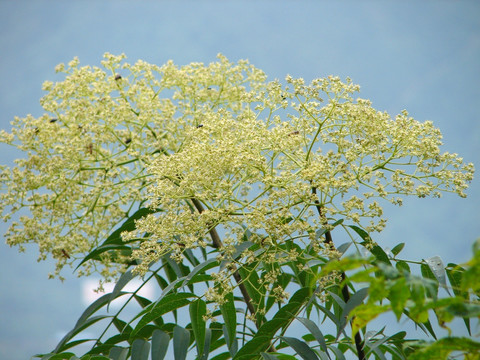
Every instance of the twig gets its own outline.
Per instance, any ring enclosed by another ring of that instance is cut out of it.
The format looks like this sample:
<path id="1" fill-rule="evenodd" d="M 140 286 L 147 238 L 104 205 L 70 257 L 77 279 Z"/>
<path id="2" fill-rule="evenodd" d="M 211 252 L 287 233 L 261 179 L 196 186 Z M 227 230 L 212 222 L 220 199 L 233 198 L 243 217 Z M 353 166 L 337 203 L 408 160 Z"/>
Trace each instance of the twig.
<path id="1" fill-rule="evenodd" d="M 255 317 L 255 309 L 253 305 L 252 300 L 250 296 L 236 267 L 233 267 L 234 271 L 233 276 L 238 285 L 250 313 Z M 222 242 L 214 226 L 209 231 L 209 233 L 213 243 L 213 247 L 220 250 L 223 246 Z M 191 199 L 198 212 L 201 213 L 204 211 L 203 205 L 201 203 L 198 199 L 193 198 Z M 261 325 L 256 322 L 257 328 Z"/>
<path id="2" fill-rule="evenodd" d="M 360 334 L 360 332 L 357 332 L 354 337 L 358 358 L 360 360 L 365 360 L 365 354 L 363 348 L 364 343 Z M 342 281 L 344 284 L 342 288 L 342 296 L 346 304 L 350 298 L 350 294 L 348 286 L 346 282 L 346 274 L 342 270 L 341 275 Z M 325 241 L 331 248 L 336 249 L 332 239 L 331 233 L 328 229 L 325 233 Z M 320 217 L 323 218 L 322 207 L 317 197 L 315 200 L 315 206 Z M 317 195 L 316 187 L 312 187 L 312 194 Z M 352 316 L 351 323 L 352 323 L 354 319 Z"/>
<path id="3" fill-rule="evenodd" d="M 244 284 L 241 276 L 235 266 L 233 264 L 233 276 L 238 285 L 246 304 L 249 311 L 255 319 L 255 323 L 258 329 L 261 325 L 255 316 L 255 309 L 253 305 L 252 300 Z M 213 226 L 209 231 L 213 243 L 213 247 L 220 249 L 223 245 L 218 233 Z M 198 212 L 201 213 L 204 211 L 203 205 L 201 203 L 198 199 L 193 198 L 191 199 Z M 276 352 L 277 350 L 272 342 L 267 351 L 270 352 Z"/>

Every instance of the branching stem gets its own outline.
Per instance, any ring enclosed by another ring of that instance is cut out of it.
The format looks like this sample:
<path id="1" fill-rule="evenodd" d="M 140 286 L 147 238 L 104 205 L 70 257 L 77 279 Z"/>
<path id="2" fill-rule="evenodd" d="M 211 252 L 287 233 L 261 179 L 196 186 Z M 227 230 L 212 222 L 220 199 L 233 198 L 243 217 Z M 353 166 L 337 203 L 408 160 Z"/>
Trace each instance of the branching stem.
<path id="1" fill-rule="evenodd" d="M 235 267 L 233 276 L 238 285 L 246 304 L 249 311 L 255 317 L 255 309 L 253 305 L 252 300 L 248 292 L 238 271 Z M 214 226 L 208 230 L 213 243 L 213 247 L 220 250 L 223 246 L 222 242 Z M 198 199 L 192 198 L 192 201 L 195 207 L 198 211 L 200 213 L 204 212 L 204 208 L 202 204 Z M 256 322 L 257 328 L 261 325 Z"/>
<path id="2" fill-rule="evenodd" d="M 244 284 L 241 276 L 235 266 L 233 268 L 233 276 L 238 285 L 246 304 L 249 311 L 255 319 L 255 323 L 258 329 L 261 325 L 261 324 L 257 319 L 255 315 L 256 311 L 251 298 Z M 213 247 L 220 250 L 223 245 L 218 233 L 213 226 L 209 231 L 209 233 L 213 243 Z M 204 208 L 202 204 L 198 199 L 192 198 L 192 202 L 199 213 L 203 213 Z M 267 352 L 276 352 L 277 350 L 272 342 Z"/>
<path id="3" fill-rule="evenodd" d="M 359 360 L 364 360 L 366 359 L 363 347 L 364 344 L 361 335 L 359 331 L 355 335 L 354 339 L 358 357 Z M 342 283 L 344 283 L 342 288 L 342 292 L 343 300 L 347 303 L 350 298 L 350 294 L 348 286 L 346 282 L 346 274 L 342 270 L 341 275 Z M 335 249 L 335 247 L 332 238 L 331 233 L 328 229 L 325 234 L 325 241 L 330 248 Z M 317 197 L 315 200 L 315 206 L 320 218 L 324 218 L 324 214 L 322 212 L 322 207 Z M 312 194 L 317 195 L 316 187 L 312 187 Z M 353 322 L 354 318 L 350 321 Z"/>

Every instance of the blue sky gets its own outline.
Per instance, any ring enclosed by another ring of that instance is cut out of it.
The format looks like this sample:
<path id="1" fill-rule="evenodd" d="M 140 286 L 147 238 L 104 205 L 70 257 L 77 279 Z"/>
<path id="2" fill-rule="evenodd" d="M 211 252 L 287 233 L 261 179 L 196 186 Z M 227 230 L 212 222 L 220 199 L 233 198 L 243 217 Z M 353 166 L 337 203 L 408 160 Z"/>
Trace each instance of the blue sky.
<path id="1" fill-rule="evenodd" d="M 246 58 L 269 75 L 270 79 L 283 78 L 288 74 L 308 80 L 329 75 L 349 76 L 361 86 L 361 97 L 372 99 L 374 107 L 394 115 L 405 108 L 419 121 L 432 120 L 444 133 L 445 151 L 458 152 L 468 161 L 480 166 L 480 119 L 478 109 L 480 95 L 480 3 L 473 1 L 303 1 L 77 1 L 38 1 L 25 2 L 0 0 L 0 128 L 9 129 L 9 121 L 15 116 L 40 115 L 41 83 L 48 79 L 54 80 L 54 66 L 78 56 L 82 64 L 98 65 L 104 52 L 125 53 L 131 63 L 139 59 L 159 64 L 171 59 L 179 65 L 194 61 L 211 62 L 220 51 L 231 60 Z M 57 335 L 70 329 L 82 311 L 80 297 L 82 280 L 70 275 L 65 283 L 46 279 L 52 263 L 36 263 L 36 249 L 32 246 L 23 255 L 1 242 L 0 248 L 0 358 L 26 359 L 35 351 L 47 351 L 55 344 Z M 385 231 L 375 240 L 392 247 L 399 242 L 406 242 L 405 257 L 420 259 L 440 254 L 445 263 L 468 260 L 472 242 L 480 236 L 480 181 L 476 177 L 465 200 L 447 195 L 441 199 L 409 199 L 401 209 L 386 208 L 389 222 Z M 18 154 L 1 145 L 1 164 L 10 164 Z M 6 225 L 0 223 L 0 232 L 5 233 Z"/>

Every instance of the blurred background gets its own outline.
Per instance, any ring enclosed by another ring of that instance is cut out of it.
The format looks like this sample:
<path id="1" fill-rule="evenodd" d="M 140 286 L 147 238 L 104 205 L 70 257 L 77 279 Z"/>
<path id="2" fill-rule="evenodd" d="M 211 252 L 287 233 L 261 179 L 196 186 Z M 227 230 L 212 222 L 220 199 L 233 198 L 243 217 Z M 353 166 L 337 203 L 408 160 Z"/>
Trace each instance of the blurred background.
<path id="1" fill-rule="evenodd" d="M 78 56 L 82 65 L 99 65 L 104 52 L 125 53 L 132 64 L 138 59 L 161 65 L 171 58 L 178 65 L 194 62 L 213 62 L 220 51 L 231 60 L 246 59 L 267 73 L 270 79 L 283 79 L 288 74 L 309 80 L 330 75 L 348 76 L 361 87 L 360 97 L 372 99 L 374 107 L 393 116 L 405 108 L 419 121 L 432 120 L 444 133 L 444 151 L 456 152 L 480 167 L 480 116 L 478 110 L 480 95 L 480 3 L 476 1 L 243 1 L 13 1 L 0 0 L 0 128 L 9 131 L 13 116 L 41 115 L 42 81 L 58 79 L 54 76 L 54 66 Z M 22 255 L 2 241 L 0 247 L 0 358 L 14 360 L 27 359 L 35 353 L 50 351 L 64 334 L 71 329 L 91 298 L 84 291 L 90 286 L 86 279 L 79 279 L 68 269 L 64 270 L 65 282 L 47 279 L 47 274 L 53 270 L 53 262 L 36 263 L 37 250 L 33 244 Z M 386 207 L 388 222 L 386 230 L 374 239 L 382 245 L 391 247 L 400 242 L 406 242 L 403 258 L 419 260 L 439 255 L 445 262 L 463 263 L 470 257 L 472 242 L 480 236 L 480 182 L 477 175 L 469 190 L 467 200 L 446 194 L 442 199 L 407 199 L 401 208 Z M 9 164 L 22 155 L 0 143 L 0 164 Z M 4 234 L 8 225 L 1 223 L 0 233 Z"/>

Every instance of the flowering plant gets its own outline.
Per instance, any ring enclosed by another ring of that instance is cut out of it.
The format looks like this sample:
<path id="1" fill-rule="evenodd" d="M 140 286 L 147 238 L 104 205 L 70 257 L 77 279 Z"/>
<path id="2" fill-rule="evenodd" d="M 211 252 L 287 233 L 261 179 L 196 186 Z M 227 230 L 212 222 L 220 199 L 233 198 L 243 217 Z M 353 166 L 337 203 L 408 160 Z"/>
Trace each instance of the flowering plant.
<path id="1" fill-rule="evenodd" d="M 28 155 L 12 168 L 2 167 L 0 209 L 4 221 L 16 216 L 5 236 L 9 245 L 21 247 L 27 243 L 38 243 L 41 260 L 50 255 L 57 260 L 53 276 L 60 276 L 64 265 L 76 265 L 79 276 L 100 272 L 103 282 L 117 280 L 116 288 L 90 306 L 73 329 L 45 359 L 75 358 L 64 351 L 78 344 L 73 338 L 101 317 L 118 330 L 107 340 L 103 331 L 83 359 L 147 359 L 151 348 L 152 359 L 162 359 L 172 337 L 175 359 L 184 359 L 191 349 L 198 359 L 297 359 L 340 358 L 349 351 L 359 358 L 423 356 L 433 345 L 407 342 L 404 332 L 388 336 L 381 331 L 367 332 L 367 324 L 381 313 L 392 311 L 398 318 L 407 317 L 435 337 L 428 310 L 434 308 L 441 327 L 459 313 L 458 306 L 469 307 L 469 314 L 462 314 L 470 331 L 469 317 L 479 315 L 479 304 L 471 298 L 479 287 L 464 279 L 479 266 L 473 259 L 467 270 L 451 263 L 446 269 L 440 259 L 432 258 L 420 263 L 423 277 L 412 275 L 407 261 L 396 259 L 404 244 L 397 245 L 389 256 L 373 239 L 386 225 L 380 202 L 387 201 L 400 206 L 405 195 L 440 197 L 443 191 L 464 196 L 475 169 L 456 154 L 440 152 L 441 132 L 430 122 L 419 123 L 405 111 L 394 118 L 373 108 L 369 100 L 354 98 L 360 87 L 332 76 L 310 82 L 286 76 L 285 83 L 267 80 L 265 73 L 244 61 L 233 64 L 220 54 L 216 63 L 178 67 L 171 62 L 159 67 L 142 61 L 129 65 L 122 56 L 105 55 L 101 67 L 80 67 L 78 58 L 55 69 L 66 76 L 62 82 L 44 82 L 43 89 L 48 93 L 40 100 L 46 115 L 14 119 L 12 133 L 1 131 L 0 141 L 17 147 Z M 143 310 L 128 322 L 120 319 L 120 314 L 91 317 L 118 296 L 128 296 L 139 303 Z M 121 290 L 133 277 L 141 277 L 145 283 L 154 279 L 163 292 L 155 301 Z M 446 286 L 445 272 L 449 278 L 455 297 L 438 300 L 438 285 Z M 288 336 L 291 325 L 300 323 L 309 331 L 301 338 Z M 336 327 L 335 335 L 323 335 L 319 325 L 328 318 Z M 180 309 L 189 305 L 189 316 L 176 316 Z M 350 239 L 339 246 L 331 234 Z M 465 342 L 458 350 L 468 349 L 470 339 L 458 338 Z M 174 315 L 172 322 L 166 322 L 170 313 Z"/>

